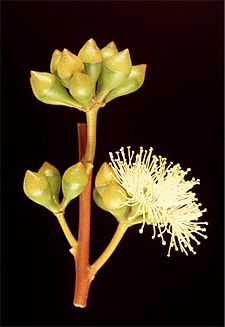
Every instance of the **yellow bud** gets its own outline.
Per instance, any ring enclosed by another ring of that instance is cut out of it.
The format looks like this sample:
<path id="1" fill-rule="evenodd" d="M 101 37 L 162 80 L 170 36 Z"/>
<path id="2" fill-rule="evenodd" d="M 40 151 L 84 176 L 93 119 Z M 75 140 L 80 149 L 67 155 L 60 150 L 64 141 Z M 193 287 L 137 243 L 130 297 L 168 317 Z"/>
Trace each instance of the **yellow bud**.
<path id="1" fill-rule="evenodd" d="M 129 50 L 127 49 L 124 50 L 119 52 L 108 58 L 105 63 L 106 67 L 112 71 L 116 72 L 120 72 L 126 74 L 128 77 L 130 73 L 132 66 Z"/>
<path id="2" fill-rule="evenodd" d="M 61 179 L 60 174 L 57 168 L 47 162 L 44 162 L 44 163 L 38 171 L 38 173 L 45 176 L 50 186 L 53 199 L 57 204 L 58 202 L 58 198 L 60 190 L 61 184 Z"/>
<path id="3" fill-rule="evenodd" d="M 53 212 L 57 212 L 58 211 L 58 207 L 57 206 L 54 202 L 52 196 L 51 190 L 48 182 L 46 176 L 42 175 L 38 173 L 32 172 L 28 170 L 25 175 L 24 180 L 23 187 L 24 191 L 28 198 L 29 198 L 33 201 L 45 207 L 51 211 Z"/>
<path id="4" fill-rule="evenodd" d="M 110 57 L 103 63 L 98 85 L 97 100 L 98 101 L 103 101 L 107 94 L 113 89 L 117 87 L 127 79 L 131 71 L 132 65 L 130 57 L 129 51 L 130 50 L 126 49 L 122 51 L 117 53 Z"/>
<path id="5" fill-rule="evenodd" d="M 83 63 L 79 57 L 71 53 L 69 50 L 65 49 L 64 49 L 59 60 L 57 70 L 59 77 L 67 84 L 68 81 L 72 78 L 73 74 L 75 71 L 79 71 L 79 72 L 83 71 L 84 67 Z"/>
<path id="6" fill-rule="evenodd" d="M 146 64 L 142 64 L 140 65 L 132 66 L 132 69 L 130 74 L 128 78 L 121 84 L 116 88 L 114 89 L 106 96 L 105 101 L 106 103 L 114 99 L 115 98 L 134 92 L 139 89 L 142 85 L 144 81 L 146 68 Z"/>
<path id="7" fill-rule="evenodd" d="M 102 54 L 103 60 L 105 60 L 110 57 L 119 52 L 118 51 L 118 50 L 114 42 L 112 40 L 110 43 L 106 45 L 102 50 L 101 48 L 101 52 Z"/>
<path id="8" fill-rule="evenodd" d="M 53 53 L 50 64 L 50 70 L 52 74 L 57 74 L 57 69 L 58 65 L 62 52 L 57 49 L 53 52 Z"/>
<path id="9" fill-rule="evenodd" d="M 78 54 L 78 56 L 84 64 L 85 63 L 101 63 L 102 61 L 102 56 L 101 52 L 93 38 L 90 38 L 80 50 Z"/>
<path id="10" fill-rule="evenodd" d="M 88 106 L 95 92 L 95 85 L 94 83 L 89 76 L 83 73 L 77 72 L 75 72 L 69 84 L 69 90 L 74 99 L 75 99 L 85 106 Z"/>
<path id="11" fill-rule="evenodd" d="M 80 109 L 82 108 L 82 105 L 74 100 L 67 92 L 57 78 L 57 77 L 49 73 L 36 72 L 32 71 L 31 71 L 31 80 L 30 78 L 31 85 L 33 92 L 37 99 L 43 102 L 48 104 L 59 105 L 63 105 Z"/>
<path id="12" fill-rule="evenodd" d="M 123 206 L 115 209 L 110 209 L 106 207 L 104 203 L 102 198 L 98 192 L 96 188 L 94 188 L 93 193 L 93 198 L 96 204 L 103 210 L 107 211 L 113 215 L 118 221 L 119 222 L 130 225 L 128 218 L 127 219 L 130 210 L 130 209 L 131 208 L 126 205 Z"/>
<path id="13" fill-rule="evenodd" d="M 104 210 L 107 211 L 108 211 L 108 210 L 103 203 L 102 197 L 100 195 L 96 188 L 96 186 L 93 191 L 93 198 L 98 207 L 99 207 Z"/>
<path id="14" fill-rule="evenodd" d="M 102 55 L 100 50 L 97 46 L 96 43 L 93 38 L 90 38 L 81 49 L 78 54 L 78 57 L 83 61 L 84 65 L 84 70 L 87 75 L 91 78 L 94 83 L 97 81 L 101 70 L 102 62 Z"/>
<path id="15" fill-rule="evenodd" d="M 84 166 L 81 162 L 79 162 L 74 165 L 68 168 L 65 172 L 62 178 L 62 189 L 64 198 L 63 199 L 62 203 L 62 207 L 65 208 L 71 200 L 77 197 L 84 189 L 88 181 L 88 176 Z"/>
<path id="16" fill-rule="evenodd" d="M 113 176 L 114 176 L 114 173 L 111 167 L 106 162 L 102 164 L 96 176 L 95 181 L 95 185 L 98 192 L 102 197 L 102 195 L 106 186 L 110 183 L 115 180 Z"/>
<path id="17" fill-rule="evenodd" d="M 126 193 L 124 189 L 115 182 L 113 180 L 111 183 L 107 185 L 102 195 L 102 200 L 105 207 L 109 210 L 113 210 L 118 209 L 124 206 L 124 202 L 126 201 Z"/>
<path id="18" fill-rule="evenodd" d="M 132 66 L 132 69 L 130 75 L 128 76 L 134 78 L 138 81 L 139 87 L 141 87 L 144 81 L 145 77 L 146 70 L 147 66 L 146 64 L 139 64 L 141 65 L 136 65 Z"/>

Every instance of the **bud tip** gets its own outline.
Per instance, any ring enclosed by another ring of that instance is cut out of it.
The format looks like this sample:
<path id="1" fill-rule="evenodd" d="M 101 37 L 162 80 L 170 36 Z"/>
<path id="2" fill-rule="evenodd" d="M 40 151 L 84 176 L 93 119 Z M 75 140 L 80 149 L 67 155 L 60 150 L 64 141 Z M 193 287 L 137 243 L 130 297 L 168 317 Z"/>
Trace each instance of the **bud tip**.
<path id="1" fill-rule="evenodd" d="M 121 56 L 122 54 L 125 55 L 129 55 L 130 53 L 129 54 L 129 49 L 127 48 L 121 51 Z"/>
<path id="2" fill-rule="evenodd" d="M 96 44 L 95 40 L 92 38 L 91 38 L 86 42 L 88 43 L 95 46 Z"/>

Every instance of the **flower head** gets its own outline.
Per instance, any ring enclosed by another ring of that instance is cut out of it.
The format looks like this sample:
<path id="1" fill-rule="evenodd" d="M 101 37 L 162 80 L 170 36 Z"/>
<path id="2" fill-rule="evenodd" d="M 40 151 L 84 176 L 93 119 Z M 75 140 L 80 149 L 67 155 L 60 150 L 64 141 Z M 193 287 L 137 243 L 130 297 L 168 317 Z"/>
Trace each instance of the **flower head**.
<path id="1" fill-rule="evenodd" d="M 168 257 L 173 246 L 177 252 L 179 249 L 187 255 L 188 255 L 187 249 L 196 255 L 190 241 L 195 241 L 198 245 L 200 243 L 195 236 L 201 236 L 206 239 L 207 237 L 204 233 L 206 229 L 201 225 L 207 225 L 207 222 L 199 222 L 198 220 L 207 209 L 200 210 L 201 203 L 197 203 L 198 200 L 195 193 L 190 190 L 201 182 L 193 177 L 190 181 L 185 179 L 187 173 L 192 169 L 188 168 L 186 171 L 182 170 L 179 164 L 173 165 L 172 161 L 167 166 L 167 159 L 159 156 L 152 155 L 153 149 L 145 150 L 141 147 L 139 153 L 135 155 L 135 153 L 128 145 L 127 150 L 127 158 L 123 147 L 117 152 L 115 157 L 110 151 L 111 166 L 115 174 L 116 181 L 120 186 L 126 190 L 127 196 L 124 197 L 124 205 L 131 206 L 131 211 L 128 218 L 131 223 L 136 223 L 136 218 L 141 216 L 142 225 L 138 232 L 143 233 L 144 224 L 151 224 L 153 227 L 153 234 L 152 239 L 156 236 L 161 237 L 163 246 L 166 244 L 164 233 L 170 234 L 170 240 Z"/>

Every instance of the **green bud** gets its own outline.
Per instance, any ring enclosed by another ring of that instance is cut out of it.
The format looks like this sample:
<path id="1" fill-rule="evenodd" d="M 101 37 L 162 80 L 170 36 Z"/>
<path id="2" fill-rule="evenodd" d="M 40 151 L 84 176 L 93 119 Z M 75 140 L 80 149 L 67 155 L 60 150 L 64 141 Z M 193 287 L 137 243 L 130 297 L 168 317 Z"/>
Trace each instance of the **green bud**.
<path id="1" fill-rule="evenodd" d="M 104 162 L 101 166 L 96 176 L 95 181 L 95 185 L 98 192 L 102 197 L 102 195 L 105 189 L 105 187 L 113 181 L 115 180 L 113 176 L 114 176 L 114 173 L 112 169 L 107 162 Z"/>
<path id="2" fill-rule="evenodd" d="M 52 196 L 51 189 L 47 179 L 46 176 L 43 175 L 39 173 L 32 172 L 28 170 L 25 175 L 23 187 L 24 191 L 28 198 L 29 198 L 33 201 L 45 207 L 52 212 L 56 212 L 58 211 L 58 207 L 57 206 L 54 202 Z"/>
<path id="3" fill-rule="evenodd" d="M 110 210 L 113 210 L 121 208 L 126 200 L 126 193 L 124 189 L 119 185 L 116 182 L 112 181 L 111 183 L 107 185 L 102 195 L 102 197 L 103 203 L 106 208 Z"/>
<path id="4" fill-rule="evenodd" d="M 94 83 L 97 81 L 100 74 L 102 63 L 102 56 L 101 52 L 93 38 L 90 38 L 81 49 L 78 54 L 78 57 L 83 61 L 84 65 L 84 70 L 87 75 L 91 78 Z"/>
<path id="5" fill-rule="evenodd" d="M 139 89 L 142 85 L 144 81 L 146 68 L 146 64 L 142 64 L 140 65 L 132 66 L 132 69 L 130 74 L 128 78 L 121 84 L 116 88 L 114 89 L 106 96 L 105 101 L 106 103 L 114 99 L 115 98 L 134 92 Z"/>
<path id="6" fill-rule="evenodd" d="M 57 69 L 60 58 L 62 54 L 62 52 L 57 49 L 53 52 L 50 64 L 50 70 L 52 74 L 57 75 L 58 75 L 57 73 Z"/>
<path id="7" fill-rule="evenodd" d="M 95 86 L 93 82 L 89 76 L 83 73 L 77 72 L 75 72 L 69 84 L 69 90 L 74 99 L 75 99 L 85 106 L 88 106 L 94 94 L 95 90 Z"/>
<path id="8" fill-rule="evenodd" d="M 119 52 L 118 51 L 118 50 L 114 42 L 112 40 L 110 43 L 106 45 L 102 50 L 101 48 L 101 52 L 102 54 L 103 60 L 105 60 L 110 57 Z"/>
<path id="9" fill-rule="evenodd" d="M 130 57 L 129 51 L 130 50 L 126 49 L 122 51 L 117 53 L 110 57 L 103 63 L 98 85 L 98 88 L 97 101 L 103 101 L 107 94 L 113 89 L 117 87 L 123 82 L 127 79 L 131 71 L 132 65 Z"/>
<path id="10" fill-rule="evenodd" d="M 96 188 L 96 186 L 93 191 L 93 198 L 94 200 L 97 205 L 97 206 L 106 211 L 109 211 L 105 206 L 103 203 L 102 197 L 100 195 Z"/>
<path id="11" fill-rule="evenodd" d="M 102 62 L 102 56 L 101 52 L 93 38 L 90 38 L 80 50 L 78 54 L 79 59 L 80 58 L 82 62 L 87 63 L 98 63 Z"/>
<path id="12" fill-rule="evenodd" d="M 103 210 L 107 211 L 113 215 L 119 222 L 123 223 L 130 224 L 129 220 L 127 219 L 130 209 L 127 205 L 123 205 L 121 208 L 120 206 L 115 208 L 116 209 L 111 209 L 111 205 L 110 204 L 110 208 L 106 206 L 104 202 L 103 203 L 103 199 L 100 195 L 95 187 L 93 191 L 93 197 L 96 204 Z M 107 194 L 108 190 L 110 192 L 109 188 L 106 192 Z"/>
<path id="13" fill-rule="evenodd" d="M 57 168 L 47 162 L 44 162 L 44 163 L 39 170 L 38 173 L 45 176 L 46 177 L 51 189 L 52 196 L 54 201 L 58 204 L 59 199 L 58 199 L 61 186 L 61 179 L 60 174 Z"/>
<path id="14" fill-rule="evenodd" d="M 81 109 L 82 105 L 74 100 L 67 92 L 57 78 L 57 77 L 49 73 L 31 71 L 31 80 L 30 78 L 31 85 L 33 92 L 37 99 L 45 103 L 49 104 L 58 105 L 62 105 L 76 108 Z"/>
<path id="15" fill-rule="evenodd" d="M 68 168 L 65 172 L 62 178 L 62 189 L 64 198 L 63 199 L 62 204 L 62 208 L 66 209 L 65 208 L 71 200 L 75 198 L 80 195 L 83 191 L 88 181 L 88 175 L 83 164 L 79 162 L 74 165 Z"/>
<path id="16" fill-rule="evenodd" d="M 127 49 L 124 50 L 119 52 L 108 58 L 105 63 L 106 67 L 110 70 L 114 72 L 120 72 L 124 74 L 128 77 L 131 71 L 132 67 L 132 65 L 129 50 Z"/>
<path id="17" fill-rule="evenodd" d="M 58 63 L 57 70 L 59 76 L 64 82 L 66 87 L 67 85 L 68 87 L 68 81 L 72 78 L 73 74 L 75 71 L 79 71 L 80 72 L 84 70 L 84 66 L 83 63 L 79 57 L 71 53 L 69 50 L 65 49 L 64 49 L 62 53 Z"/>

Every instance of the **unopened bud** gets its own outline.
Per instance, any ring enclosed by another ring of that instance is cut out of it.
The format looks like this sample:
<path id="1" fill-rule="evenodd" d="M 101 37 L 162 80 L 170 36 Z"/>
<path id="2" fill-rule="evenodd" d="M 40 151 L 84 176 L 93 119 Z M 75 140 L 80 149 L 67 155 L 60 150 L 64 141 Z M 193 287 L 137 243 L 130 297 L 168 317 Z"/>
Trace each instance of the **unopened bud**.
<path id="1" fill-rule="evenodd" d="M 103 60 L 105 60 L 110 57 L 119 52 L 118 51 L 118 50 L 114 42 L 112 40 L 110 43 L 105 46 L 105 47 L 101 49 L 101 53 L 102 53 Z"/>
<path id="2" fill-rule="evenodd" d="M 126 204 L 124 204 L 125 195 L 124 191 L 119 185 L 114 182 L 112 182 L 106 186 L 103 196 L 100 195 L 96 187 L 94 188 L 93 193 L 93 197 L 96 204 L 102 209 L 111 213 L 119 222 L 129 224 L 129 222 L 127 218 L 129 213 L 130 209 Z"/>
<path id="3" fill-rule="evenodd" d="M 69 84 L 69 90 L 74 99 L 85 106 L 88 106 L 94 94 L 95 90 L 95 86 L 93 82 L 89 76 L 83 73 L 77 72 L 75 72 Z"/>
<path id="4" fill-rule="evenodd" d="M 28 170 L 25 175 L 24 180 L 23 188 L 25 193 L 29 199 L 30 198 L 33 201 L 45 207 L 49 210 L 53 212 L 57 212 L 58 211 L 58 207 L 57 206 L 53 200 L 50 186 L 47 179 L 44 175 L 38 173 L 32 172 Z"/>
<path id="5" fill-rule="evenodd" d="M 50 69 L 51 73 L 57 75 L 57 69 L 58 65 L 62 52 L 57 49 L 53 52 L 50 64 Z"/>
<path id="6" fill-rule="evenodd" d="M 103 203 L 107 209 L 112 210 L 118 209 L 124 206 L 124 204 L 126 200 L 126 193 L 124 189 L 115 182 L 112 182 L 108 185 L 107 185 L 103 193 L 102 197 Z"/>
<path id="7" fill-rule="evenodd" d="M 68 94 L 66 90 L 59 81 L 56 76 L 53 75 L 49 73 L 41 72 L 37 72 L 31 71 L 31 80 L 30 78 L 31 85 L 33 92 L 37 99 L 45 103 L 49 104 L 58 105 L 62 105 L 76 108 L 81 109 L 82 105 L 76 101 Z"/>
<path id="8" fill-rule="evenodd" d="M 62 189 L 64 198 L 63 199 L 62 203 L 62 207 L 65 208 L 71 200 L 75 198 L 80 195 L 83 191 L 88 181 L 88 176 L 84 166 L 81 162 L 79 162 L 74 165 L 68 168 L 65 172 L 62 178 Z"/>
<path id="9" fill-rule="evenodd" d="M 58 203 L 59 199 L 58 200 L 61 184 L 61 179 L 60 174 L 57 168 L 47 162 L 44 162 L 44 163 L 39 170 L 38 173 L 45 176 L 46 177 L 51 189 L 52 196 L 55 202 Z"/>
<path id="10" fill-rule="evenodd" d="M 104 210 L 107 211 L 108 211 L 108 210 L 103 203 L 102 197 L 101 196 L 97 190 L 96 186 L 93 191 L 93 198 L 98 207 L 99 207 Z"/>
<path id="11" fill-rule="evenodd" d="M 68 85 L 68 81 L 72 78 L 73 74 L 75 71 L 79 71 L 79 72 L 83 71 L 84 67 L 83 63 L 80 58 L 69 51 L 70 50 L 64 49 L 62 53 L 58 63 L 57 70 L 59 76 L 64 82 L 67 87 Z"/>
<path id="12" fill-rule="evenodd" d="M 110 57 L 103 63 L 98 85 L 98 88 L 97 101 L 103 101 L 107 94 L 113 89 L 117 87 L 123 82 L 127 79 L 131 71 L 132 65 L 130 57 L 129 51 L 130 50 L 126 49 L 122 51 L 117 53 Z"/>
<path id="13" fill-rule="evenodd" d="M 102 56 L 101 52 L 93 38 L 90 38 L 80 50 L 78 54 L 78 56 L 81 60 L 82 62 L 87 63 L 98 63 L 102 62 Z"/>
<path id="14" fill-rule="evenodd" d="M 84 70 L 87 75 L 91 78 L 94 83 L 97 81 L 101 70 L 102 62 L 102 56 L 101 52 L 93 38 L 90 38 L 81 49 L 78 54 L 78 57 L 83 61 L 84 65 Z"/>
<path id="15" fill-rule="evenodd" d="M 102 195 L 105 189 L 105 187 L 113 181 L 115 180 L 113 176 L 114 176 L 114 173 L 111 167 L 109 166 L 107 162 L 104 162 L 101 166 L 96 176 L 95 181 L 95 185 L 98 192 L 102 197 Z"/>
<path id="16" fill-rule="evenodd" d="M 114 72 L 120 72 L 126 74 L 128 77 L 131 71 L 132 67 L 132 65 L 129 50 L 127 49 L 124 50 L 119 52 L 110 57 L 106 60 L 105 64 L 107 68 Z"/>
<path id="17" fill-rule="evenodd" d="M 144 81 L 146 68 L 146 64 L 142 64 L 140 65 L 132 66 L 132 69 L 130 74 L 128 78 L 121 84 L 116 88 L 114 89 L 106 96 L 105 101 L 106 103 L 114 99 L 115 98 L 134 92 L 139 89 L 142 85 Z"/>

